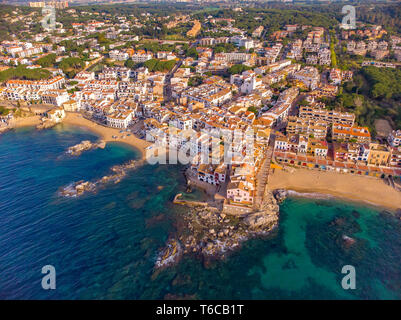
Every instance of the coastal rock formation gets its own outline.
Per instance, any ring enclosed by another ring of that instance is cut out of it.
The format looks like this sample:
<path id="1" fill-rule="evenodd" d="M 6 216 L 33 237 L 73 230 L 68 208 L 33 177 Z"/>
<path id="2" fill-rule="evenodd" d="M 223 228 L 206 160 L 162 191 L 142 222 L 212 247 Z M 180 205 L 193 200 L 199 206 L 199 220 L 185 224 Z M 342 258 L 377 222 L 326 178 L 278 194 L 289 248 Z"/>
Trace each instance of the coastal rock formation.
<path id="1" fill-rule="evenodd" d="M 50 121 L 42 121 L 38 126 L 37 124 L 36 129 L 41 130 L 50 128 L 56 125 L 57 123 L 58 122 L 54 122 L 49 120 Z"/>
<path id="2" fill-rule="evenodd" d="M 266 229 L 273 228 L 278 222 L 278 218 L 279 206 L 275 197 L 272 192 L 266 192 L 265 195 L 264 200 L 261 206 L 261 210 L 255 213 L 251 213 L 244 218 L 244 222 L 249 225 L 251 229 L 256 230 Z"/>
<path id="3" fill-rule="evenodd" d="M 348 247 L 354 244 L 356 240 L 346 235 L 344 235 L 343 234 L 342 239 L 344 242 L 345 247 Z"/>
<path id="4" fill-rule="evenodd" d="M 95 184 L 93 183 L 82 180 L 79 181 L 71 184 L 63 188 L 61 192 L 63 196 L 70 197 L 74 197 L 82 195 L 85 192 L 93 192 L 96 188 Z"/>
<path id="5" fill-rule="evenodd" d="M 128 171 L 137 167 L 143 162 L 141 161 L 132 160 L 124 164 L 114 166 L 110 169 L 112 172 L 112 174 L 104 176 L 101 178 L 93 182 L 85 181 L 82 180 L 68 185 L 68 186 L 61 188 L 60 193 L 61 196 L 70 197 L 75 197 L 80 196 L 87 192 L 95 192 L 101 187 L 110 182 L 118 183 L 127 175 Z"/>
<path id="6" fill-rule="evenodd" d="M 73 156 L 79 156 L 82 152 L 90 150 L 99 148 L 104 149 L 106 145 L 106 142 L 102 140 L 92 143 L 92 142 L 88 140 L 85 140 L 80 143 L 71 147 L 69 147 L 66 153 Z"/>
<path id="7" fill-rule="evenodd" d="M 279 203 L 283 202 L 288 195 L 288 191 L 284 189 L 277 189 L 273 191 L 273 194 L 275 198 Z"/>
<path id="8" fill-rule="evenodd" d="M 160 268 L 170 266 L 173 264 L 177 263 L 182 253 L 182 249 L 180 243 L 175 239 L 169 239 L 167 243 L 165 248 L 164 248 L 159 252 L 158 257 L 155 264 L 155 268 Z"/>
<path id="9" fill-rule="evenodd" d="M 251 229 L 259 229 L 272 226 L 277 223 L 278 219 L 278 216 L 273 213 L 265 211 L 263 211 L 259 212 L 253 213 L 249 215 L 244 219 L 245 223 L 249 225 Z"/>
<path id="10" fill-rule="evenodd" d="M 179 200 L 180 194 L 176 196 L 175 202 L 185 206 L 189 209 L 183 215 L 178 224 L 177 237 L 183 247 L 182 252 L 184 254 L 195 253 L 206 259 L 206 262 L 213 258 L 224 258 L 231 251 L 240 247 L 241 243 L 249 238 L 267 234 L 271 231 L 278 225 L 279 207 L 273 193 L 266 191 L 265 200 L 257 212 L 253 212 L 241 217 L 224 213 L 219 210 L 216 203 L 183 201 Z M 157 261 L 156 268 L 161 264 Z"/>

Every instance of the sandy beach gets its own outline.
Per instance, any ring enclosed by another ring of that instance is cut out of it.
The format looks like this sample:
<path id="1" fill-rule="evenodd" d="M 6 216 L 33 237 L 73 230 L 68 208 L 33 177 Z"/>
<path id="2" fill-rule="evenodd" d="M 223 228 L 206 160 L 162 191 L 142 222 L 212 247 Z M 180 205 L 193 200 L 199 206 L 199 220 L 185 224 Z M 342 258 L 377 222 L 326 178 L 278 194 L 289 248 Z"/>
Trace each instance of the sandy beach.
<path id="1" fill-rule="evenodd" d="M 61 121 L 65 124 L 67 124 L 84 127 L 99 135 L 101 139 L 107 142 L 118 142 L 125 143 L 134 147 L 141 152 L 141 158 L 144 159 L 146 155 L 146 149 L 151 143 L 147 141 L 138 138 L 134 135 L 127 136 L 126 133 L 120 133 L 120 129 L 116 129 L 103 126 L 82 117 L 82 115 L 77 113 L 66 113 L 66 117 Z M 113 136 L 117 136 L 117 138 L 113 138 Z"/>
<path id="2" fill-rule="evenodd" d="M 344 174 L 333 172 L 325 172 L 303 169 L 297 169 L 292 172 L 285 171 L 276 169 L 275 172 L 270 174 L 268 186 L 271 189 L 284 189 L 296 191 L 302 193 L 315 193 L 328 194 L 338 198 L 346 199 L 359 202 L 363 202 L 394 210 L 401 208 L 401 193 L 388 185 L 381 179 L 370 177 L 357 176 L 349 174 Z"/>
<path id="3" fill-rule="evenodd" d="M 15 118 L 10 121 L 9 128 L 16 128 L 28 126 L 36 126 L 40 124 L 41 122 L 41 117 L 39 116 L 31 116 L 27 117 L 23 117 Z"/>

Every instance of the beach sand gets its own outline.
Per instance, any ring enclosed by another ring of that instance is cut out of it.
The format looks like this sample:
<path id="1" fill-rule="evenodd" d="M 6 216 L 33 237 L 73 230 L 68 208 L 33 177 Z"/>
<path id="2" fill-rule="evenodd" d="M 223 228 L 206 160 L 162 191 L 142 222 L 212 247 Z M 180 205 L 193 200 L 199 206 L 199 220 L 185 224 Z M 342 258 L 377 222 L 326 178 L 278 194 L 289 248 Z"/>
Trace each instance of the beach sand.
<path id="1" fill-rule="evenodd" d="M 9 128 L 16 128 L 28 126 L 36 126 L 40 124 L 41 122 L 41 117 L 39 116 L 28 116 L 30 117 L 25 117 L 15 118 L 10 121 Z"/>
<path id="2" fill-rule="evenodd" d="M 350 174 L 345 174 L 333 172 L 324 172 L 305 169 L 295 169 L 294 172 L 290 172 L 276 169 L 274 173 L 270 173 L 268 185 L 269 189 L 284 189 L 291 190 L 302 193 L 314 193 L 327 194 L 339 198 L 347 199 L 359 202 L 363 202 L 391 209 L 397 209 L 401 208 L 401 193 L 388 185 L 383 180 L 373 177 L 357 176 Z"/>
<path id="3" fill-rule="evenodd" d="M 146 153 L 146 148 L 152 144 L 150 142 L 140 139 L 131 133 L 131 136 L 126 136 L 126 133 L 120 133 L 120 129 L 111 128 L 100 125 L 92 121 L 83 118 L 81 114 L 77 113 L 71 113 L 67 112 L 65 117 L 61 123 L 67 124 L 84 127 L 97 134 L 101 137 L 101 139 L 107 142 L 119 142 L 127 144 L 136 148 L 141 152 L 141 159 L 145 159 Z M 117 136 L 117 138 L 113 138 L 113 136 Z M 122 138 L 123 135 L 126 138 Z"/>

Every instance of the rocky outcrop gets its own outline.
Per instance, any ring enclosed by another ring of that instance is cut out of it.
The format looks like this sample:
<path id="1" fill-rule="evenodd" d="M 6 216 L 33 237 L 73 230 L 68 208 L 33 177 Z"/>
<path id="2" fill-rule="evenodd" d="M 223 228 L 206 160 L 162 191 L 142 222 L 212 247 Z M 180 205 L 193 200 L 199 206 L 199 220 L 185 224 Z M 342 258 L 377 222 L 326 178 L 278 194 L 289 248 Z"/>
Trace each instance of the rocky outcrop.
<path id="1" fill-rule="evenodd" d="M 345 247 L 349 247 L 355 243 L 356 241 L 355 239 L 350 237 L 346 235 L 343 235 L 342 238 L 343 242 L 344 240 L 344 245 Z"/>
<path id="2" fill-rule="evenodd" d="M 265 211 L 261 211 L 259 212 L 253 213 L 247 216 L 244 220 L 244 222 L 250 226 L 253 230 L 268 228 L 273 227 L 278 221 L 278 217 L 276 214 Z"/>
<path id="3" fill-rule="evenodd" d="M 264 198 L 260 211 L 248 214 L 244 219 L 244 222 L 253 230 L 263 230 L 273 228 L 278 222 L 279 205 L 277 204 L 277 200 L 272 192 L 266 192 Z"/>
<path id="4" fill-rule="evenodd" d="M 57 123 L 58 122 L 54 122 L 52 121 L 48 120 L 46 121 L 42 121 L 38 126 L 37 124 L 36 129 L 41 130 L 50 128 L 56 125 Z"/>
<path id="5" fill-rule="evenodd" d="M 111 168 L 112 174 L 104 176 L 101 178 L 93 182 L 85 181 L 82 180 L 78 182 L 73 183 L 65 187 L 61 188 L 60 193 L 61 196 L 70 197 L 75 197 L 80 196 L 87 192 L 96 192 L 100 188 L 106 184 L 114 182 L 115 184 L 118 183 L 127 175 L 128 171 L 133 169 L 137 167 L 143 163 L 143 161 L 132 160 L 122 165 L 116 165 Z"/>
<path id="6" fill-rule="evenodd" d="M 287 197 L 288 195 L 288 191 L 284 189 L 277 189 L 273 191 L 273 194 L 276 200 L 280 203 L 284 201 Z"/>
<path id="7" fill-rule="evenodd" d="M 170 266 L 178 262 L 178 261 L 182 254 L 182 249 L 180 243 L 175 239 L 169 239 L 166 245 L 159 253 L 155 264 L 155 268 L 160 268 Z"/>
<path id="8" fill-rule="evenodd" d="M 85 140 L 80 143 L 67 149 L 66 153 L 73 156 L 79 156 L 82 152 L 90 150 L 99 148 L 104 149 L 106 145 L 106 141 L 101 140 L 97 142 L 92 142 L 88 140 Z"/>
<path id="9" fill-rule="evenodd" d="M 194 253 L 200 255 L 207 260 L 213 258 L 223 258 L 230 252 L 240 247 L 241 243 L 252 237 L 254 237 L 267 234 L 277 226 L 279 214 L 279 207 L 275 198 L 271 192 L 267 192 L 263 203 L 257 212 L 252 212 L 244 216 L 239 216 L 227 214 L 218 209 L 216 203 L 212 203 L 199 205 L 195 202 L 191 203 L 187 211 L 178 222 L 177 237 L 183 248 L 183 254 Z"/>
<path id="10" fill-rule="evenodd" d="M 95 191 L 96 187 L 97 186 L 93 183 L 86 181 L 82 180 L 77 182 L 76 182 L 69 185 L 65 187 L 61 190 L 61 195 L 65 196 L 66 197 L 76 197 L 81 195 L 86 192 L 91 192 Z"/>

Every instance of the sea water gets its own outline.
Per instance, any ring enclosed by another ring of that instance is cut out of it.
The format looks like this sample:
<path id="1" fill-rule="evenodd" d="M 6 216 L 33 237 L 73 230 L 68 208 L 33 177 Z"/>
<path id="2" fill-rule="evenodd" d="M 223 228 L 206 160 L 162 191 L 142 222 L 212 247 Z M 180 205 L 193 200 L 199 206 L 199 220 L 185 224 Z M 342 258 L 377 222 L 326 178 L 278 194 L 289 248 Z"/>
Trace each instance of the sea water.
<path id="1" fill-rule="evenodd" d="M 173 205 L 172 200 L 177 193 L 185 191 L 183 168 L 177 165 L 145 165 L 131 171 L 120 183 L 107 185 L 96 192 L 76 198 L 64 198 L 59 195 L 59 188 L 80 180 L 95 180 L 109 173 L 110 167 L 139 157 L 138 151 L 124 144 L 108 143 L 105 149 L 90 150 L 77 157 L 65 156 L 66 149 L 84 140 L 96 141 L 98 137 L 83 129 L 71 126 L 59 125 L 51 129 L 40 131 L 28 127 L 0 134 L 0 299 L 152 299 L 175 298 L 202 299 L 401 299 L 401 221 L 382 209 L 330 199 L 307 199 L 290 196 L 280 207 L 279 227 L 267 237 L 249 240 L 223 261 L 215 260 L 207 263 L 199 256 L 184 256 L 177 265 L 155 272 L 154 265 L 158 252 L 170 235 L 174 236 L 181 217 L 186 211 L 185 207 Z M 344 276 L 341 272 L 343 265 L 354 265 L 356 274 L 356 289 L 344 290 L 340 284 Z M 44 290 L 41 285 L 43 275 L 41 271 L 46 264 L 56 268 L 56 290 Z M 355 241 L 349 246 L 343 236 L 351 237 Z"/>

